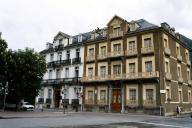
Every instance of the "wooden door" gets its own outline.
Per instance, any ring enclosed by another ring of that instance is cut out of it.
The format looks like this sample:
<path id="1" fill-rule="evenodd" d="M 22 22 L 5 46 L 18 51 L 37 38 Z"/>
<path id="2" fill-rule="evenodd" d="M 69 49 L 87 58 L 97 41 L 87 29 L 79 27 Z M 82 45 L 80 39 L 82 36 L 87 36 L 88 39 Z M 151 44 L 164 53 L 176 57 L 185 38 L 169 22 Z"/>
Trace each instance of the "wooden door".
<path id="1" fill-rule="evenodd" d="M 60 101 L 61 97 L 60 90 L 59 89 L 55 89 L 55 108 L 59 108 Z"/>
<path id="2" fill-rule="evenodd" d="M 116 112 L 120 112 L 121 110 L 121 90 L 119 89 L 113 89 L 112 94 L 112 111 Z"/>

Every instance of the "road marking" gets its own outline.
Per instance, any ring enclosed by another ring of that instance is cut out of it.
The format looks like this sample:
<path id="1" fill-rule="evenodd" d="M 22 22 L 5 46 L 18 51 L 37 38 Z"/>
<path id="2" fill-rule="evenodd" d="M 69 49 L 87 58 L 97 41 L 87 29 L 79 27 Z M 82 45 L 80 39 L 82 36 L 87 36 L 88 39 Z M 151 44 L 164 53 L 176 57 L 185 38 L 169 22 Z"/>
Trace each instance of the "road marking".
<path id="1" fill-rule="evenodd" d="M 186 127 L 180 126 L 170 125 L 164 124 L 160 124 L 148 122 L 137 122 L 137 123 L 150 124 L 154 125 L 159 126 L 171 127 L 184 128 L 192 128 L 190 127 Z"/>

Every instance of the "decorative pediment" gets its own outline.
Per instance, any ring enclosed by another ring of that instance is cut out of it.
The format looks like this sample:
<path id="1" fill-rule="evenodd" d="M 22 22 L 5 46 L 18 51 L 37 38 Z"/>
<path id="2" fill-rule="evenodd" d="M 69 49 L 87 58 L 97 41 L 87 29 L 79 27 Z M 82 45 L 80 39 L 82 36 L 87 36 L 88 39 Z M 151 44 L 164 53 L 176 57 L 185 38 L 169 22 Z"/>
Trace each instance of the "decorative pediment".
<path id="1" fill-rule="evenodd" d="M 62 32 L 58 32 L 56 36 L 55 35 L 54 40 L 56 40 L 62 38 L 69 38 L 70 36 L 69 35 Z"/>
<path id="2" fill-rule="evenodd" d="M 119 25 L 123 22 L 124 22 L 126 21 L 122 18 L 116 15 L 108 22 L 107 26 L 112 26 Z"/>

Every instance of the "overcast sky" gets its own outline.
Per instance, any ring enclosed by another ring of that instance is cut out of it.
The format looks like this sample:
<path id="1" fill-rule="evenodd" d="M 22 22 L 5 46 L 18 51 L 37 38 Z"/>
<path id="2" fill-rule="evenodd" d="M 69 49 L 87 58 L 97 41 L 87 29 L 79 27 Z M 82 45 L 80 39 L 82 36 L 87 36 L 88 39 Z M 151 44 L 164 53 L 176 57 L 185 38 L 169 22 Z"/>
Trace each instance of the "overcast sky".
<path id="1" fill-rule="evenodd" d="M 8 43 L 9 48 L 15 49 L 23 49 L 26 47 L 34 48 L 36 51 L 40 51 L 44 49 L 46 42 L 52 42 L 53 38 L 59 30 L 70 35 L 74 35 L 90 31 L 98 27 L 105 27 L 109 20 L 116 14 L 128 21 L 141 19 L 141 18 L 145 19 L 154 24 L 159 25 L 163 22 L 167 22 L 171 26 L 175 27 L 176 31 L 187 36 L 187 37 L 192 38 L 192 0 L 0 0 L 0 32 L 2 32 L 2 38 L 6 40 Z"/>

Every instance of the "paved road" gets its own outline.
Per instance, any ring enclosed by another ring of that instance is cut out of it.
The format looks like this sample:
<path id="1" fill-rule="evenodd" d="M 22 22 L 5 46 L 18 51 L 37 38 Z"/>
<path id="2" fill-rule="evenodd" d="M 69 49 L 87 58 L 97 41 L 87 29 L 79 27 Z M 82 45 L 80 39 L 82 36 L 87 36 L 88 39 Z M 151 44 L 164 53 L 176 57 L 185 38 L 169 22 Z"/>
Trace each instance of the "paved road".
<path id="1" fill-rule="evenodd" d="M 15 113 L 11 115 L 11 113 L 7 114 L 4 114 L 5 119 L 0 119 L 0 128 L 155 128 L 192 128 L 192 119 L 190 118 L 176 118 L 155 116 L 143 115 L 124 114 L 106 113 L 69 113 L 65 115 L 64 116 L 62 112 L 45 112 L 41 113 L 37 112 L 33 113 L 29 112 L 24 112 L 26 113 Z"/>

